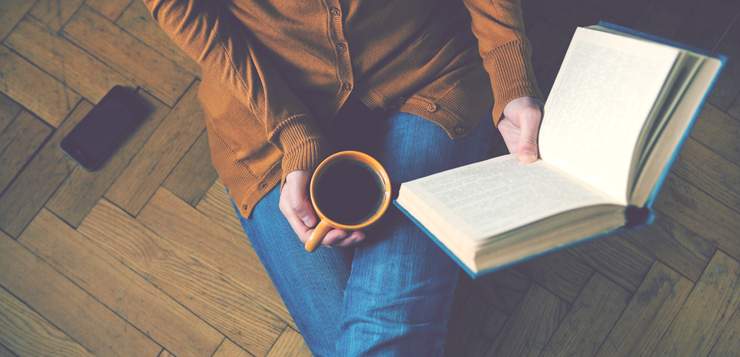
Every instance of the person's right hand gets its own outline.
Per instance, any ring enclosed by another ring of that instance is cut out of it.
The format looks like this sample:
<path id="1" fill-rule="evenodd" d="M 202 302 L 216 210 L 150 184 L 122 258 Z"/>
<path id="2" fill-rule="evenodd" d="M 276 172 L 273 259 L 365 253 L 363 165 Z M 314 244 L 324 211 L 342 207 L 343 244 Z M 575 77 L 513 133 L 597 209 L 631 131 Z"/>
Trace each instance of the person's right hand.
<path id="1" fill-rule="evenodd" d="M 520 97 L 509 102 L 505 107 L 503 112 L 504 116 L 498 124 L 498 128 L 510 153 L 515 155 L 522 163 L 530 163 L 536 161 L 539 157 L 538 138 L 540 126 L 542 119 L 542 104 L 539 99 L 531 97 Z"/>
<path id="2" fill-rule="evenodd" d="M 308 191 L 310 181 L 311 173 L 307 171 L 300 170 L 291 172 L 287 175 L 281 191 L 279 205 L 280 210 L 285 217 L 301 242 L 305 243 L 310 237 L 313 229 L 318 223 L 318 218 L 312 207 L 309 196 Z M 335 246 L 346 247 L 353 245 L 361 241 L 365 238 L 365 234 L 361 231 L 353 231 L 349 232 L 341 229 L 333 229 L 327 233 L 322 242 L 322 245 L 329 247 Z M 346 204 L 352 204 L 351 201 Z"/>

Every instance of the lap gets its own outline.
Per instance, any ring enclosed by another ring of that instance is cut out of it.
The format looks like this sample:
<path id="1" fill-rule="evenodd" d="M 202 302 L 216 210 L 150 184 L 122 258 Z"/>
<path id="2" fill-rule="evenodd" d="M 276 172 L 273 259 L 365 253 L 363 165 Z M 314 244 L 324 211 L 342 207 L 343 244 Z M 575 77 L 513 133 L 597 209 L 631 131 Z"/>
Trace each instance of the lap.
<path id="1" fill-rule="evenodd" d="M 478 129 L 465 137 L 454 140 L 450 139 L 442 129 L 430 121 L 409 113 L 396 113 L 387 123 L 384 135 L 378 146 L 373 149 L 373 155 L 381 162 L 388 172 L 396 192 L 401 183 L 466 164 L 482 160 L 490 155 L 493 138 L 493 128 L 491 123 L 482 123 Z M 452 261 L 415 225 L 402 214 L 395 206 L 391 205 L 388 211 L 380 221 L 368 230 L 368 238 L 361 244 L 356 247 L 352 264 L 352 280 L 366 285 L 377 283 L 379 289 L 388 290 L 390 283 L 398 283 L 394 290 L 403 291 L 409 279 L 435 276 L 446 276 L 448 271 L 457 271 Z M 381 273 L 390 267 L 398 280 L 388 280 L 389 275 Z M 390 256 L 394 256 L 393 263 L 387 261 Z M 429 285 L 438 278 L 430 279 Z"/>
<path id="2" fill-rule="evenodd" d="M 348 356 L 367 353 L 436 355 L 441 352 L 447 329 L 446 324 L 460 269 L 417 227 L 392 205 L 388 212 L 378 224 L 370 229 L 366 241 L 356 247 L 352 263 L 352 271 L 347 284 L 343 309 L 342 335 L 336 346 Z M 388 122 L 387 132 L 374 154 L 388 171 L 391 178 L 396 184 L 486 158 L 490 152 L 494 129 L 486 122 L 470 135 L 453 141 L 436 124 L 410 114 L 399 113 Z"/>
<path id="3" fill-rule="evenodd" d="M 261 199 L 255 207 L 249 219 L 242 217 L 234 206 L 235 211 L 253 248 L 257 254 L 307 343 L 312 347 L 315 355 L 330 355 L 339 332 L 336 328 L 340 323 L 341 313 L 339 308 L 350 271 L 352 251 L 343 249 L 319 249 L 310 255 L 306 253 L 303 246 L 278 208 L 279 198 L 279 185 Z"/>
<path id="4" fill-rule="evenodd" d="M 438 247 L 392 205 L 386 215 L 367 231 L 367 239 L 359 245 L 348 249 L 321 247 L 311 254 L 307 254 L 278 208 L 279 194 L 277 186 L 257 204 L 249 220 L 239 216 L 247 235 L 313 352 L 318 355 L 330 354 L 335 344 L 349 354 L 358 354 L 383 345 L 382 340 L 405 338 L 406 342 L 393 345 L 415 348 L 430 347 L 439 349 L 428 341 L 429 335 L 444 336 L 448 310 L 460 270 Z M 347 145 L 339 149 L 359 149 L 370 153 L 383 164 L 396 188 L 402 182 L 486 158 L 490 153 L 494 134 L 490 120 L 482 119 L 479 128 L 466 137 L 452 141 L 440 127 L 428 120 L 408 113 L 397 112 L 384 120 L 355 132 L 366 140 L 357 140 L 350 135 L 343 138 Z"/>

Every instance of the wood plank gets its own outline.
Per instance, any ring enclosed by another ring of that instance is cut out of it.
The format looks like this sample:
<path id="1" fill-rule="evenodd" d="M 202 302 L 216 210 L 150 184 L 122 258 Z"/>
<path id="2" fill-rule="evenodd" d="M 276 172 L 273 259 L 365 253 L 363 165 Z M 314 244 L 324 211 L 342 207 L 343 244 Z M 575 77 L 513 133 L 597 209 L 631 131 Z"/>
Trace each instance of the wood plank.
<path id="1" fill-rule="evenodd" d="M 0 344 L 0 356 L 14 356 L 13 352 L 5 350 L 4 344 L 16 354 L 27 356 L 92 356 L 92 354 L 57 328 L 48 322 L 41 316 L 15 297 L 5 289 L 0 288 Z M 10 240 L 6 237 L 0 237 L 3 240 Z"/>
<path id="2" fill-rule="evenodd" d="M 551 26 L 560 26 L 561 28 L 582 25 L 588 25 L 592 24 L 601 17 L 602 9 L 594 2 L 585 3 L 581 0 L 563 0 L 556 3 L 543 0 L 531 1 L 522 4 L 524 9 L 526 21 L 532 20 L 532 27 L 536 23 L 540 24 L 544 23 Z"/>
<path id="3" fill-rule="evenodd" d="M 714 105 L 721 109 L 727 109 L 730 105 L 740 94 L 740 63 L 735 60 L 728 60 L 715 85 L 715 87 L 709 97 L 709 101 Z M 736 21 L 728 30 L 721 42 L 716 51 L 725 55 L 732 59 L 740 58 L 740 28 L 740 21 Z"/>
<path id="4" fill-rule="evenodd" d="M 27 17 L 18 24 L 16 28 L 6 40 L 5 44 L 36 65 L 93 103 L 97 103 L 114 85 L 133 86 L 133 82 L 85 52 L 65 39 L 51 32 L 41 23 L 34 19 Z"/>
<path id="5" fill-rule="evenodd" d="M 728 114 L 737 120 L 740 120 L 740 93 L 728 109 Z"/>
<path id="6" fill-rule="evenodd" d="M 33 5 L 33 1 L 21 0 L 4 0 L 0 2 L 0 41 L 8 35 L 16 24 L 26 13 L 31 7 Z"/>
<path id="7" fill-rule="evenodd" d="M 568 312 L 569 304 L 565 301 L 536 284 L 532 284 L 523 301 L 517 310 L 511 317 L 491 349 L 488 352 L 487 356 L 538 356 Z"/>
<path id="8" fill-rule="evenodd" d="M 133 1 L 116 23 L 128 32 L 135 36 L 140 40 L 170 59 L 184 69 L 197 76 L 200 76 L 200 68 L 197 63 L 193 60 L 181 50 L 175 44 L 159 26 L 152 17 L 142 1 Z"/>
<path id="9" fill-rule="evenodd" d="M 92 172 L 78 166 L 62 184 L 46 205 L 52 211 L 72 226 L 77 227 L 82 220 L 126 167 L 134 156 L 141 148 L 170 110 L 166 105 L 144 91 L 139 91 L 140 96 L 153 110 L 148 117 L 138 129 L 100 170 Z"/>
<path id="10" fill-rule="evenodd" d="M 545 16 L 540 16 L 543 20 L 533 21 L 526 20 L 526 31 L 533 49 L 533 56 L 532 58 L 535 74 L 544 96 L 547 96 L 553 84 L 561 63 L 565 55 L 570 39 L 560 34 L 573 30 L 575 24 L 564 24 L 560 23 L 554 24 L 547 22 L 547 19 L 554 16 L 549 14 Z M 524 1 L 521 6 L 536 8 L 542 6 L 547 2 L 542 2 L 535 4 L 530 1 Z M 589 8 L 584 6 L 579 6 L 577 11 L 571 11 L 570 14 L 582 14 L 581 9 L 587 10 Z M 586 24 L 593 24 L 593 22 L 589 22 Z M 528 13 L 525 8 L 524 13 Z M 529 11 L 530 15 L 534 11 Z M 531 3 L 534 5 L 526 5 Z M 531 16 L 524 16 L 528 18 Z"/>
<path id="11" fill-rule="evenodd" d="M 715 49 L 719 44 L 720 39 L 740 11 L 740 2 L 736 1 L 716 0 L 705 0 L 700 2 L 694 1 L 690 1 L 691 7 L 687 12 L 677 34 L 676 40 L 689 45 L 708 50 Z"/>
<path id="12" fill-rule="evenodd" d="M 8 96 L 38 116 L 52 126 L 57 127 L 74 107 L 80 99 L 79 95 L 54 78 L 39 69 L 3 45 L 0 45 L 0 90 Z"/>
<path id="13" fill-rule="evenodd" d="M 228 195 L 221 181 L 217 179 L 197 205 L 196 208 L 202 213 L 213 221 L 237 236 L 244 236 L 247 243 L 252 245 L 246 237 L 240 222 L 237 217 Z"/>
<path id="14" fill-rule="evenodd" d="M 51 137 L 25 167 L 0 197 L 0 228 L 12 236 L 16 238 L 51 196 L 58 187 L 75 167 L 76 163 L 67 157 L 58 146 L 64 136 L 91 110 L 92 106 L 89 102 L 83 100 L 74 110 L 72 114 L 66 119 L 59 129 L 54 132 Z"/>
<path id="15" fill-rule="evenodd" d="M 16 357 L 17 355 L 15 354 L 6 347 L 4 345 L 0 344 L 0 357 Z"/>
<path id="16" fill-rule="evenodd" d="M 48 27 L 51 31 L 56 32 L 60 30 L 65 23 L 66 23 L 82 4 L 84 0 L 37 0 L 30 12 L 31 16 L 37 19 Z"/>
<path id="17" fill-rule="evenodd" d="M 47 210 L 42 210 L 19 238 L 19 242 L 90 294 L 107 307 L 147 334 L 160 345 L 179 356 L 203 356 L 213 354 L 223 337 L 220 333 L 116 259 L 77 232 Z"/>
<path id="18" fill-rule="evenodd" d="M 161 357 L 176 357 L 176 356 L 165 349 L 162 349 L 158 355 L 156 356 Z"/>
<path id="19" fill-rule="evenodd" d="M 599 1 L 585 1 L 581 4 L 587 3 L 594 7 L 598 8 L 601 16 L 601 19 L 629 27 L 636 27 L 638 16 L 634 15 L 644 11 L 645 11 L 646 3 L 650 2 L 643 0 L 625 0 L 617 2 L 608 0 L 601 0 Z"/>
<path id="20" fill-rule="evenodd" d="M 175 104 L 180 96 L 185 92 L 190 85 L 194 77 L 170 60 L 166 58 L 88 7 L 83 5 L 76 14 L 63 29 L 64 36 L 89 52 L 119 72 L 131 78 L 138 84 L 145 88 L 164 102 L 171 106 Z"/>
<path id="21" fill-rule="evenodd" d="M 207 139 L 207 132 L 204 130 L 167 177 L 163 186 L 191 205 L 195 207 L 210 188 L 218 177 L 217 173 L 211 164 L 210 151 L 209 145 Z"/>
<path id="22" fill-rule="evenodd" d="M 520 265 L 517 269 L 522 271 L 535 281 L 558 296 L 569 302 L 575 301 L 579 293 L 586 284 L 593 273 L 593 269 L 576 258 L 566 250 L 547 254 Z"/>
<path id="23" fill-rule="evenodd" d="M 27 111 L 23 111 L 0 135 L 0 167 L 2 167 L 2 171 L 0 171 L 0 193 L 6 187 L 52 132 L 50 127 Z"/>
<path id="24" fill-rule="evenodd" d="M 124 12 L 131 2 L 131 0 L 86 0 L 86 5 L 90 7 L 109 19 L 109 20 L 114 21 L 120 17 L 123 12 Z"/>
<path id="25" fill-rule="evenodd" d="M 660 262 L 656 262 L 648 273 L 646 277 L 599 351 L 598 356 L 623 356 L 627 357 L 638 356 L 650 356 L 660 338 L 667 329 L 670 323 L 678 312 L 693 287 L 692 282 L 683 277 Z"/>
<path id="26" fill-rule="evenodd" d="M 718 340 L 710 352 L 709 357 L 714 357 L 731 356 L 738 353 L 740 350 L 740 309 L 737 309 L 730 320 L 727 324 L 727 327 Z"/>
<path id="27" fill-rule="evenodd" d="M 568 252 L 580 258 L 597 271 L 620 285 L 631 292 L 635 292 L 652 265 L 654 259 L 640 250 L 623 237 L 618 235 L 612 235 L 570 248 Z"/>
<path id="28" fill-rule="evenodd" d="M 706 105 L 695 125 L 690 136 L 700 142 L 719 155 L 737 165 L 740 165 L 740 141 L 736 139 L 740 136 L 740 120 L 736 120 L 717 108 L 711 105 Z"/>
<path id="29" fill-rule="evenodd" d="M 522 301 L 530 288 L 531 282 L 527 276 L 515 269 L 511 268 L 486 275 L 477 279 L 473 283 L 476 288 L 475 293 L 482 295 L 488 305 L 495 307 L 508 315 L 512 313 Z"/>
<path id="30" fill-rule="evenodd" d="M 715 245 L 678 223 L 672 220 L 661 213 L 657 211 L 655 222 L 648 226 L 633 230 L 625 231 L 624 236 L 637 246 L 655 256 L 662 262 L 694 282 L 698 280 L 714 252 Z"/>
<path id="31" fill-rule="evenodd" d="M 677 39 L 677 35 L 692 5 L 689 1 L 683 0 L 679 1 L 673 0 L 654 0 L 649 2 L 643 11 L 637 16 L 639 20 L 635 27 L 637 30 L 675 40 Z"/>
<path id="32" fill-rule="evenodd" d="M 104 306 L 18 243 L 6 236 L 0 236 L 0 284 L 49 321 L 96 355 L 117 356 L 137 356 L 154 355 L 161 349 L 157 344 Z"/>
<path id="33" fill-rule="evenodd" d="M 147 140 L 143 147 L 135 156 L 106 193 L 105 197 L 120 206 L 133 215 L 137 215 L 140 210 L 195 141 L 204 129 L 204 118 L 197 97 L 197 85 L 193 85 Z"/>
<path id="34" fill-rule="evenodd" d="M 629 298 L 629 292 L 600 274 L 596 273 L 591 277 L 581 293 L 543 351 L 542 356 L 593 356 L 626 306 Z"/>
<path id="35" fill-rule="evenodd" d="M 249 245 L 244 242 L 243 236 L 233 234 L 216 224 L 170 192 L 165 189 L 159 189 L 136 219 L 163 238 L 180 245 L 212 266 L 242 282 L 250 289 L 250 301 L 277 315 L 286 321 L 292 323 L 292 319 L 258 257 Z"/>
<path id="36" fill-rule="evenodd" d="M 485 337 L 489 334 L 486 330 L 493 321 L 488 318 L 496 309 L 488 305 L 484 298 L 476 293 L 474 283 L 467 275 L 461 274 L 454 296 L 448 324 L 448 332 L 445 342 L 445 355 L 450 357 L 475 355 L 479 351 L 484 351 L 489 348 L 491 339 Z"/>
<path id="37" fill-rule="evenodd" d="M 482 331 L 485 338 L 492 340 L 498 336 L 502 331 L 509 317 L 508 315 L 495 308 L 489 308 L 485 314 L 486 315 L 485 320 Z"/>
<path id="38" fill-rule="evenodd" d="M 478 310 L 478 314 L 483 315 L 483 322 L 480 333 L 470 331 L 478 326 L 465 326 L 459 329 L 461 334 L 467 334 L 471 336 L 460 349 L 460 353 L 450 350 L 446 355 L 451 357 L 464 356 L 485 356 L 490 349 L 497 336 L 501 333 L 506 323 L 510 320 L 507 315 L 494 308 L 486 308 L 484 304 L 484 308 Z"/>
<path id="39" fill-rule="evenodd" d="M 21 106 L 14 102 L 13 100 L 1 93 L 0 94 L 0 132 L 2 132 L 16 117 L 22 110 Z"/>
<path id="40" fill-rule="evenodd" d="M 288 327 L 280 336 L 271 349 L 267 356 L 269 357 L 292 356 L 298 357 L 303 356 L 310 357 L 312 355 L 302 336 L 297 332 L 291 328 Z"/>
<path id="41" fill-rule="evenodd" d="M 671 171 L 708 194 L 713 198 L 729 207 L 740 208 L 740 167 L 725 159 L 694 139 L 690 137 L 686 142 L 679 158 Z"/>
<path id="42" fill-rule="evenodd" d="M 656 202 L 656 208 L 672 219 L 681 223 L 727 252 L 734 257 L 740 257 L 740 241 L 737 234 L 740 230 L 740 213 L 720 203 L 704 192 L 675 175 L 671 174 L 667 179 L 664 187 Z"/>
<path id="43" fill-rule="evenodd" d="M 661 356 L 706 356 L 731 320 L 733 314 L 740 305 L 740 264 L 722 251 L 718 250 L 686 301 L 675 320 L 671 324 L 669 329 L 659 342 L 653 354 Z"/>
<path id="44" fill-rule="evenodd" d="M 179 239 L 174 242 L 163 238 L 153 232 L 107 200 L 101 200 L 80 225 L 78 231 L 97 244 L 108 253 L 114 256 L 210 324 L 251 353 L 258 355 L 264 355 L 285 327 L 285 323 L 263 307 L 253 303 L 251 288 L 204 261 L 199 254 L 195 254 L 183 246 L 187 239 Z"/>
<path id="45" fill-rule="evenodd" d="M 248 357 L 253 356 L 234 343 L 227 339 L 224 339 L 223 343 L 219 346 L 218 350 L 214 353 L 212 357 Z M 290 355 L 283 355 L 286 356 L 292 356 Z"/>

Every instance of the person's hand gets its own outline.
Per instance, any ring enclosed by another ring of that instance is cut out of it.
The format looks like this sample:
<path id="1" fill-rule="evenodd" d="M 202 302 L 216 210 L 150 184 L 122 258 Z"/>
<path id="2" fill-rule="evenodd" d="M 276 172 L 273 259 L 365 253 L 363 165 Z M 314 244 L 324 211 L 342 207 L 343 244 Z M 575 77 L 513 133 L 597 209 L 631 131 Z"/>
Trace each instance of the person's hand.
<path id="1" fill-rule="evenodd" d="M 318 223 L 318 218 L 312 207 L 308 193 L 311 172 L 299 170 L 290 172 L 286 177 L 285 182 L 281 190 L 279 205 L 280 210 L 285 217 L 301 242 L 305 243 L 310 237 L 313 229 Z M 322 241 L 322 245 L 329 247 L 337 246 L 342 247 L 347 247 L 360 242 L 365 238 L 365 234 L 361 231 L 353 231 L 349 232 L 341 229 L 332 229 L 327 234 Z M 347 202 L 347 204 L 352 204 L 352 202 Z"/>
<path id="2" fill-rule="evenodd" d="M 542 115 L 541 105 L 538 99 L 530 97 L 520 97 L 509 102 L 505 107 L 503 113 L 504 116 L 498 124 L 498 128 L 502 136 L 509 151 L 516 156 L 522 163 L 530 163 L 535 161 L 539 158 L 538 141 L 538 136 Z"/>

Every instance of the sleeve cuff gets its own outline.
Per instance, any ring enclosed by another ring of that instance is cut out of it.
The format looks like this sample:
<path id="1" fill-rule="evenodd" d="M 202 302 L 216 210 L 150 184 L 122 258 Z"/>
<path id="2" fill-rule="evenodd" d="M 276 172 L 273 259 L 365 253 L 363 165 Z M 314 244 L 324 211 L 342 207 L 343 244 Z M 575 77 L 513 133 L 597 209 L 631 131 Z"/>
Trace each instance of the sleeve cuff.
<path id="1" fill-rule="evenodd" d="M 502 117 L 504 108 L 511 100 L 525 96 L 543 99 L 541 92 L 537 85 L 531 61 L 531 51 L 527 39 L 518 39 L 504 44 L 482 55 L 485 70 L 489 73 L 494 96 L 493 115 L 493 121 L 496 126 Z"/>
<path id="2" fill-rule="evenodd" d="M 283 155 L 281 167 L 281 189 L 285 181 L 286 175 L 292 171 L 301 170 L 312 172 L 318 165 L 329 153 L 329 149 L 326 141 L 316 127 L 310 126 L 305 120 L 308 117 L 302 116 L 302 120 L 292 120 L 280 129 L 278 140 L 283 151 Z"/>

